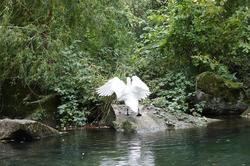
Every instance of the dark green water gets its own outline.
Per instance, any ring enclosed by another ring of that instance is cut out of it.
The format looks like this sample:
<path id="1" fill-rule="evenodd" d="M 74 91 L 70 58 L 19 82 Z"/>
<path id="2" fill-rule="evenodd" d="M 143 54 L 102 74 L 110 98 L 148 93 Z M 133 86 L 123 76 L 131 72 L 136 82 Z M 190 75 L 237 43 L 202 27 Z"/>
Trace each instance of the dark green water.
<path id="1" fill-rule="evenodd" d="M 0 166 L 87 166 L 114 166 L 112 165 L 123 166 L 132 165 L 136 166 L 140 165 L 151 166 L 183 166 L 211 166 L 215 165 L 220 166 L 239 166 L 250 165 L 250 121 L 240 119 L 238 120 L 230 120 L 223 122 L 214 123 L 205 128 L 170 131 L 145 135 L 131 135 L 115 133 L 111 130 L 85 130 L 73 132 L 59 137 L 49 138 L 31 143 L 17 144 L 0 144 Z M 84 156 L 80 155 L 84 152 Z"/>

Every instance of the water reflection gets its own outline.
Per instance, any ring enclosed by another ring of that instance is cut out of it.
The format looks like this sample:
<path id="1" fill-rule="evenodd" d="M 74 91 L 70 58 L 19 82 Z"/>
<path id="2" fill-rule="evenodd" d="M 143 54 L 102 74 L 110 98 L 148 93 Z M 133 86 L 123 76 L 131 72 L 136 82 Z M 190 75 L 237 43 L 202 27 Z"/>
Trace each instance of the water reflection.
<path id="1" fill-rule="evenodd" d="M 154 154 L 152 151 L 152 147 L 147 144 L 148 143 L 145 139 L 145 137 L 141 137 L 138 135 L 131 135 L 115 134 L 115 140 L 113 143 L 115 146 L 113 150 L 113 152 L 116 154 L 111 156 L 109 151 L 104 152 L 103 156 L 101 157 L 100 166 L 114 166 L 112 165 L 119 166 L 137 165 L 139 166 L 141 165 L 154 166 Z"/>
<path id="2" fill-rule="evenodd" d="M 194 166 L 207 165 L 250 165 L 250 148 L 250 121 L 230 121 L 228 122 L 213 124 L 205 128 L 181 130 L 174 130 L 145 135 L 127 134 L 117 133 L 111 130 L 100 130 L 78 131 L 59 137 L 50 138 L 30 143 L 20 144 L 0 144 L 0 165 L 3 166 L 33 166 L 34 162 L 38 166 L 50 165 L 57 166 L 66 166 L 70 165 L 75 166 L 123 166 L 134 165 L 158 166 L 172 165 L 176 166 L 183 165 L 183 166 L 190 165 Z"/>
<path id="3" fill-rule="evenodd" d="M 138 139 L 139 138 L 135 138 L 129 142 L 128 153 L 128 162 L 126 162 L 130 165 L 144 165 L 153 166 L 154 164 L 154 157 L 150 147 L 145 147 L 147 146 L 142 147 L 142 140 Z"/>

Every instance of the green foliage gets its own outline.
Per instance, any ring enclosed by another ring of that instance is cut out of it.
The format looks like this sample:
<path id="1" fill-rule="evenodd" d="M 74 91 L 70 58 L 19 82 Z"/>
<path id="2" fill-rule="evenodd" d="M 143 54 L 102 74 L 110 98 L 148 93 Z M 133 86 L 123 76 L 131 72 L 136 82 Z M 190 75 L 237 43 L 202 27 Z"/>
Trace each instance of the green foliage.
<path id="1" fill-rule="evenodd" d="M 126 12 L 123 12 L 124 7 L 122 1 L 100 1 L 96 0 L 66 1 L 39 1 L 26 0 L 22 1 L 12 0 L 8 1 L 4 0 L 0 7 L 0 46 L 1 52 L 0 71 L 0 88 L 2 82 L 7 79 L 13 79 L 17 78 L 21 80 L 23 84 L 31 85 L 40 88 L 39 95 L 45 95 L 56 92 L 60 95 L 61 103 L 58 108 L 57 115 L 61 122 L 61 126 L 72 125 L 81 125 L 85 123 L 87 111 L 93 107 L 97 101 L 95 92 L 95 88 L 102 82 L 117 72 L 126 56 L 130 54 L 132 50 L 132 46 L 135 41 L 133 36 L 130 32 L 129 23 Z"/>
<path id="2" fill-rule="evenodd" d="M 62 105 L 59 106 L 59 115 L 61 124 L 65 126 L 66 124 L 77 125 L 82 125 L 85 123 L 86 117 L 85 118 L 87 107 L 97 100 L 96 99 L 95 88 L 97 87 L 99 82 L 102 78 L 98 71 L 98 66 L 93 65 L 94 61 L 86 52 L 81 51 L 80 45 L 80 41 L 75 41 L 73 44 L 61 51 L 60 63 L 56 64 L 54 68 L 55 75 L 50 75 L 51 78 L 47 78 L 47 83 L 51 83 L 50 87 L 60 94 L 61 98 Z M 59 77 L 55 77 L 58 75 Z"/>
<path id="3" fill-rule="evenodd" d="M 198 116 L 200 114 L 202 114 L 203 110 L 205 107 L 206 101 L 201 101 L 201 102 L 194 104 L 193 108 L 190 108 L 189 112 L 193 114 L 193 115 L 197 115 L 198 112 Z"/>
<path id="4" fill-rule="evenodd" d="M 152 89 L 151 102 L 155 105 L 174 111 L 178 110 L 186 112 L 201 112 L 204 102 L 193 106 L 188 100 L 194 93 L 194 79 L 196 75 L 204 71 L 212 71 L 226 79 L 233 80 L 240 79 L 247 87 L 250 79 L 249 70 L 250 70 L 249 57 L 250 48 L 249 41 L 249 9 L 247 0 L 205 0 L 201 1 L 195 0 L 173 0 L 169 1 L 159 0 L 123 0 L 87 0 L 71 1 L 63 0 L 59 1 L 5 0 L 0 4 L 0 88 L 5 80 L 19 79 L 26 86 L 39 88 L 37 96 L 55 93 L 59 93 L 61 101 L 57 114 L 62 126 L 73 125 L 83 125 L 89 110 L 93 108 L 100 99 L 96 98 L 95 88 L 112 76 L 123 76 L 135 73 L 148 83 Z"/>
<path id="5" fill-rule="evenodd" d="M 187 99 L 194 94 L 195 88 L 189 88 L 189 84 L 184 81 L 193 82 L 196 75 L 204 71 L 212 71 L 226 79 L 233 80 L 239 79 L 243 81 L 249 70 L 249 34 L 249 9 L 246 4 L 249 2 L 242 0 L 241 1 L 221 0 L 216 1 L 210 0 L 201 1 L 191 0 L 180 0 L 168 1 L 167 5 L 162 5 L 154 10 L 149 10 L 148 15 L 145 21 L 144 33 L 140 34 L 140 41 L 138 44 L 138 48 L 133 57 L 135 65 L 139 67 L 135 71 L 143 73 L 144 79 L 149 81 L 156 80 L 153 86 L 158 87 L 151 96 L 153 103 L 159 106 L 167 108 L 171 110 L 192 111 L 200 112 L 204 106 L 204 102 L 193 106 Z M 173 77 L 170 73 L 183 73 L 187 78 Z M 173 86 L 169 85 L 168 82 L 173 82 Z M 181 80 L 181 83 L 176 82 L 176 80 Z M 157 84 L 162 85 L 164 86 L 157 86 Z"/>
<path id="6" fill-rule="evenodd" d="M 41 107 L 38 107 L 35 111 L 31 116 L 31 118 L 32 120 L 41 121 L 44 119 L 48 118 L 47 117 L 45 110 Z"/>
<path id="7" fill-rule="evenodd" d="M 141 43 L 139 53 L 146 56 L 158 51 L 165 60 L 166 61 L 174 61 L 175 64 L 181 66 L 186 65 L 193 66 L 192 61 L 193 57 L 201 57 L 201 59 L 207 58 L 202 56 L 210 55 L 210 59 L 218 61 L 222 65 L 226 65 L 229 69 L 230 72 L 240 74 L 244 71 L 249 70 L 249 63 L 245 63 L 249 60 L 249 8 L 245 5 L 248 1 L 239 1 L 239 3 L 234 3 L 230 1 L 222 0 L 214 1 L 210 0 L 202 1 L 192 1 L 188 0 L 176 1 L 169 1 L 169 2 L 166 6 L 162 6 L 160 9 L 151 11 L 149 14 L 147 21 L 147 25 L 144 29 L 145 33 L 141 35 Z M 232 8 L 227 7 L 231 4 Z M 197 72 L 203 72 L 198 70 Z"/>
<path id="8" fill-rule="evenodd" d="M 199 67 L 201 72 L 203 70 L 205 71 L 210 70 L 226 79 L 232 80 L 236 80 L 235 73 L 233 74 L 230 73 L 227 66 L 220 63 L 215 59 L 213 59 L 208 55 L 194 55 L 196 56 L 192 56 L 192 58 L 194 66 Z M 202 68 L 204 69 L 201 69 Z"/>
<path id="9" fill-rule="evenodd" d="M 86 109 L 82 110 L 79 109 L 79 105 L 78 100 L 76 100 L 74 95 L 71 96 L 67 94 L 67 96 L 66 97 L 62 97 L 62 100 L 63 104 L 58 107 L 59 111 L 59 118 L 61 123 L 61 127 L 64 127 L 69 125 L 80 126 L 84 125 L 86 120 L 85 113 L 86 115 Z"/>
<path id="10" fill-rule="evenodd" d="M 153 98 L 151 102 L 156 106 L 158 107 L 165 108 L 171 111 L 180 111 L 187 112 L 189 111 L 189 107 L 188 98 L 191 97 L 192 93 L 188 93 L 194 89 L 194 83 L 188 80 L 186 76 L 182 73 L 168 72 L 170 73 L 166 73 L 163 77 L 152 80 L 149 84 L 153 89 L 152 90 L 152 94 Z"/>

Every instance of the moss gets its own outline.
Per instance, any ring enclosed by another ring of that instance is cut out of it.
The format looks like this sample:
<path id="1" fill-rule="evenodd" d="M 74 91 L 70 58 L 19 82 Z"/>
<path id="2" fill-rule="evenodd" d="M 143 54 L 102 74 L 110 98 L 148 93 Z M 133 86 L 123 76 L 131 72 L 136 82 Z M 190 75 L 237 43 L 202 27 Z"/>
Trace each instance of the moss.
<path id="1" fill-rule="evenodd" d="M 208 94 L 212 95 L 216 97 L 221 97 L 225 99 L 227 101 L 234 101 L 238 100 L 242 89 L 242 84 L 240 83 L 229 80 L 227 80 L 218 75 L 215 74 L 211 72 L 204 72 L 197 76 L 197 89 L 199 89 Z"/>
<path id="2" fill-rule="evenodd" d="M 130 122 L 127 120 L 121 123 L 123 124 L 121 126 L 125 133 L 126 132 L 135 132 L 135 129 L 133 124 L 131 123 L 133 122 Z"/>
<path id="3" fill-rule="evenodd" d="M 236 82 L 234 82 L 230 80 L 223 79 L 226 86 L 231 89 L 241 89 L 243 87 L 242 83 Z"/>

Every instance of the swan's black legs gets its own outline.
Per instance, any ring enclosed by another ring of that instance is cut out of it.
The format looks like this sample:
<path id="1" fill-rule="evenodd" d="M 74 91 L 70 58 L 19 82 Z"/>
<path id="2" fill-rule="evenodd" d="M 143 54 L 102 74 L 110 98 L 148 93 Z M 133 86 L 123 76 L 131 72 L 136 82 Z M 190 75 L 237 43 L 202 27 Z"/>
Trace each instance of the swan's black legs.
<path id="1" fill-rule="evenodd" d="M 139 107 L 138 110 L 138 114 L 135 116 L 142 116 L 142 115 L 139 110 Z"/>
<path id="2" fill-rule="evenodd" d="M 142 115 L 139 110 L 138 108 L 138 112 L 136 116 L 142 116 Z M 127 111 L 126 115 L 129 116 L 129 109 L 127 107 Z"/>

